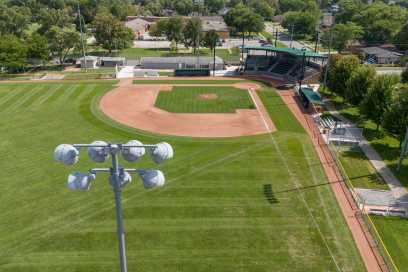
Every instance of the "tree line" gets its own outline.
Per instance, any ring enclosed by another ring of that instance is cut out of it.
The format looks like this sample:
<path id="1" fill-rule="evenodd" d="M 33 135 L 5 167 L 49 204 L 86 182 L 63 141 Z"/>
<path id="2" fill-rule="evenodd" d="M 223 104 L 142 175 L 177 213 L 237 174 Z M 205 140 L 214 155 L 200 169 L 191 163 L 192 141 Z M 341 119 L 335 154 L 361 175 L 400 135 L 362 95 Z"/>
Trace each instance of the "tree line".
<path id="1" fill-rule="evenodd" d="M 378 132 L 380 125 L 386 131 L 398 139 L 402 144 L 408 124 L 408 77 L 405 75 L 401 77 L 397 75 L 376 75 L 375 69 L 371 66 L 361 64 L 360 60 L 357 56 L 351 55 L 344 56 L 340 55 L 332 55 L 330 62 L 331 64 L 327 74 L 327 88 L 332 92 L 343 98 L 346 102 L 354 106 L 358 106 L 362 115 L 376 124 Z"/>
<path id="2" fill-rule="evenodd" d="M 80 30 L 83 32 L 83 42 L 86 46 L 87 32 L 91 31 L 99 45 L 110 52 L 115 49 L 119 50 L 131 46 L 134 38 L 132 30 L 124 26 L 121 17 L 126 15 L 119 10 L 127 7 L 127 1 L 118 0 L 110 1 L 100 1 L 92 10 L 89 6 L 93 1 L 84 0 L 80 2 L 59 0 L 50 1 L 34 0 L 21 1 L 17 0 L 0 2 L 0 67 L 9 72 L 17 72 L 22 70 L 30 63 L 46 63 L 52 59 L 56 59 L 62 65 L 72 53 L 82 51 Z"/>

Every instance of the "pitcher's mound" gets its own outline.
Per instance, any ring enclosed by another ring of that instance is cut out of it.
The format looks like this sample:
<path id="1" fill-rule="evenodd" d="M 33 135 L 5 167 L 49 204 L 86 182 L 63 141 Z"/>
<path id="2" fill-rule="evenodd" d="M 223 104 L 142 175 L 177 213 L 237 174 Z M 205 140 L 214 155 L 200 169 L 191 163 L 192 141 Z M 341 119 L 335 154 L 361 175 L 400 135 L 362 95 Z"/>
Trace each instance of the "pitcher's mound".
<path id="1" fill-rule="evenodd" d="M 197 97 L 201 100 L 214 100 L 218 98 L 218 95 L 214 93 L 204 93 L 206 94 L 201 94 Z"/>

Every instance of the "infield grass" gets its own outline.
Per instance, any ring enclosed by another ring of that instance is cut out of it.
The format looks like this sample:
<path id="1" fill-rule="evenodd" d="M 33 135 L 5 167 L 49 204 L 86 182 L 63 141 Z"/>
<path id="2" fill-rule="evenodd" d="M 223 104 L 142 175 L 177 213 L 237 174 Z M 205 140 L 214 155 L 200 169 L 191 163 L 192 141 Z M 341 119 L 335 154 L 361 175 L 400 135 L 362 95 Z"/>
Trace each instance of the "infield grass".
<path id="1" fill-rule="evenodd" d="M 170 91 L 160 91 L 156 100 L 155 105 L 157 107 L 165 110 L 169 112 L 180 113 L 235 113 L 237 109 L 256 109 L 251 99 L 247 90 L 238 89 L 233 87 L 213 87 L 209 86 L 205 87 L 200 86 L 194 87 L 188 87 L 176 86 Z M 206 95 L 215 96 L 212 98 L 205 98 Z"/>
<path id="2" fill-rule="evenodd" d="M 66 179 L 69 172 L 110 165 L 91 163 L 83 150 L 79 163 L 73 167 L 65 167 L 53 161 L 53 149 L 59 143 L 88 143 L 94 140 L 123 141 L 138 139 L 145 143 L 170 142 L 175 150 L 175 158 L 160 166 L 155 165 L 146 157 L 137 164 L 122 164 L 127 167 L 160 168 L 168 179 L 164 188 L 145 192 L 137 178 L 123 190 L 123 203 L 129 271 L 224 271 L 291 271 L 365 271 L 364 267 L 349 230 L 340 211 L 309 138 L 273 90 L 264 90 L 262 97 L 278 129 L 275 134 L 231 139 L 198 139 L 158 136 L 124 127 L 106 118 L 97 108 L 98 98 L 112 88 L 114 82 L 96 81 L 84 83 L 12 84 L 0 85 L 0 166 L 2 170 L 0 206 L 4 209 L 0 215 L 0 272 L 40 271 L 45 272 L 91 272 L 118 271 L 117 245 L 113 194 L 105 175 L 98 176 L 89 192 L 71 192 L 66 189 Z"/>

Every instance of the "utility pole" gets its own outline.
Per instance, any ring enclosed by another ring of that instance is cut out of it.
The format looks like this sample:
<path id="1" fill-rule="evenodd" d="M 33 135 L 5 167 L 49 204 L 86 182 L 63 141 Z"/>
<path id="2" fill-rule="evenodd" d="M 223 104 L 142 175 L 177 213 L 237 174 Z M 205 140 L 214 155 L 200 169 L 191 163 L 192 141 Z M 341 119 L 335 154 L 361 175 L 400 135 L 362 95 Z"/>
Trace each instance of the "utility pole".
<path id="1" fill-rule="evenodd" d="M 82 23 L 80 10 L 79 1 L 77 4 L 78 14 L 80 30 L 80 34 L 82 47 L 83 59 L 85 70 L 86 73 L 87 71 L 87 64 L 85 50 L 84 40 L 82 28 Z"/>
<path id="2" fill-rule="evenodd" d="M 278 35 L 278 29 L 276 29 L 275 36 L 275 47 L 277 47 Z"/>
<path id="3" fill-rule="evenodd" d="M 328 71 L 330 67 L 331 52 L 332 36 L 332 31 L 330 28 L 329 37 L 329 46 L 328 57 L 327 59 L 325 72 L 324 79 L 324 86 L 327 87 L 327 81 Z"/>
<path id="4" fill-rule="evenodd" d="M 292 24 L 291 27 L 290 43 L 290 48 L 292 48 L 293 37 L 294 29 L 294 24 Z"/>
<path id="5" fill-rule="evenodd" d="M 320 35 L 318 34 L 320 34 L 318 30 L 317 29 L 316 35 L 315 50 L 313 51 L 317 52 L 318 50 L 318 42 L 319 44 Z"/>

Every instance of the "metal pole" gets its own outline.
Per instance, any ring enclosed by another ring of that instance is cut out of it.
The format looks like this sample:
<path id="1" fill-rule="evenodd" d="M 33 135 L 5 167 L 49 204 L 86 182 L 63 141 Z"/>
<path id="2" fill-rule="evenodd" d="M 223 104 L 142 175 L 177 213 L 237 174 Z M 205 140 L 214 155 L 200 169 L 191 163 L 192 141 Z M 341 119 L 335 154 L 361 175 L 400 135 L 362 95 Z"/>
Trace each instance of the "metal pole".
<path id="1" fill-rule="evenodd" d="M 115 197 L 116 218 L 117 226 L 117 234 L 119 246 L 120 268 L 120 272 L 127 272 L 126 258 L 125 247 L 125 236 L 122 217 L 121 198 L 121 190 L 119 174 L 118 155 L 119 148 L 116 146 L 111 146 L 112 166 L 112 171 L 111 176 L 113 177 L 114 183 L 113 185 Z"/>
<path id="2" fill-rule="evenodd" d="M 87 64 L 86 60 L 85 47 L 83 37 L 82 25 L 80 9 L 79 2 L 78 3 L 77 7 L 78 9 L 78 14 L 80 30 L 80 35 L 82 47 L 82 50 L 84 62 L 85 68 L 85 72 L 87 72 Z"/>
<path id="3" fill-rule="evenodd" d="M 275 38 L 275 47 L 277 47 L 278 35 L 278 29 L 276 29 Z"/>
<path id="4" fill-rule="evenodd" d="M 290 44 L 290 48 L 292 48 L 293 36 L 294 29 L 294 25 L 293 23 L 291 29 Z"/>
<path id="5" fill-rule="evenodd" d="M 315 50 L 313 51 L 317 52 L 318 48 L 319 36 L 319 30 L 318 32 L 317 30 L 316 35 Z"/>
<path id="6" fill-rule="evenodd" d="M 327 81 L 328 71 L 330 67 L 331 50 L 332 38 L 332 31 L 330 28 L 329 37 L 329 44 L 328 59 L 327 59 L 325 72 L 324 79 L 324 86 L 327 87 Z"/>

